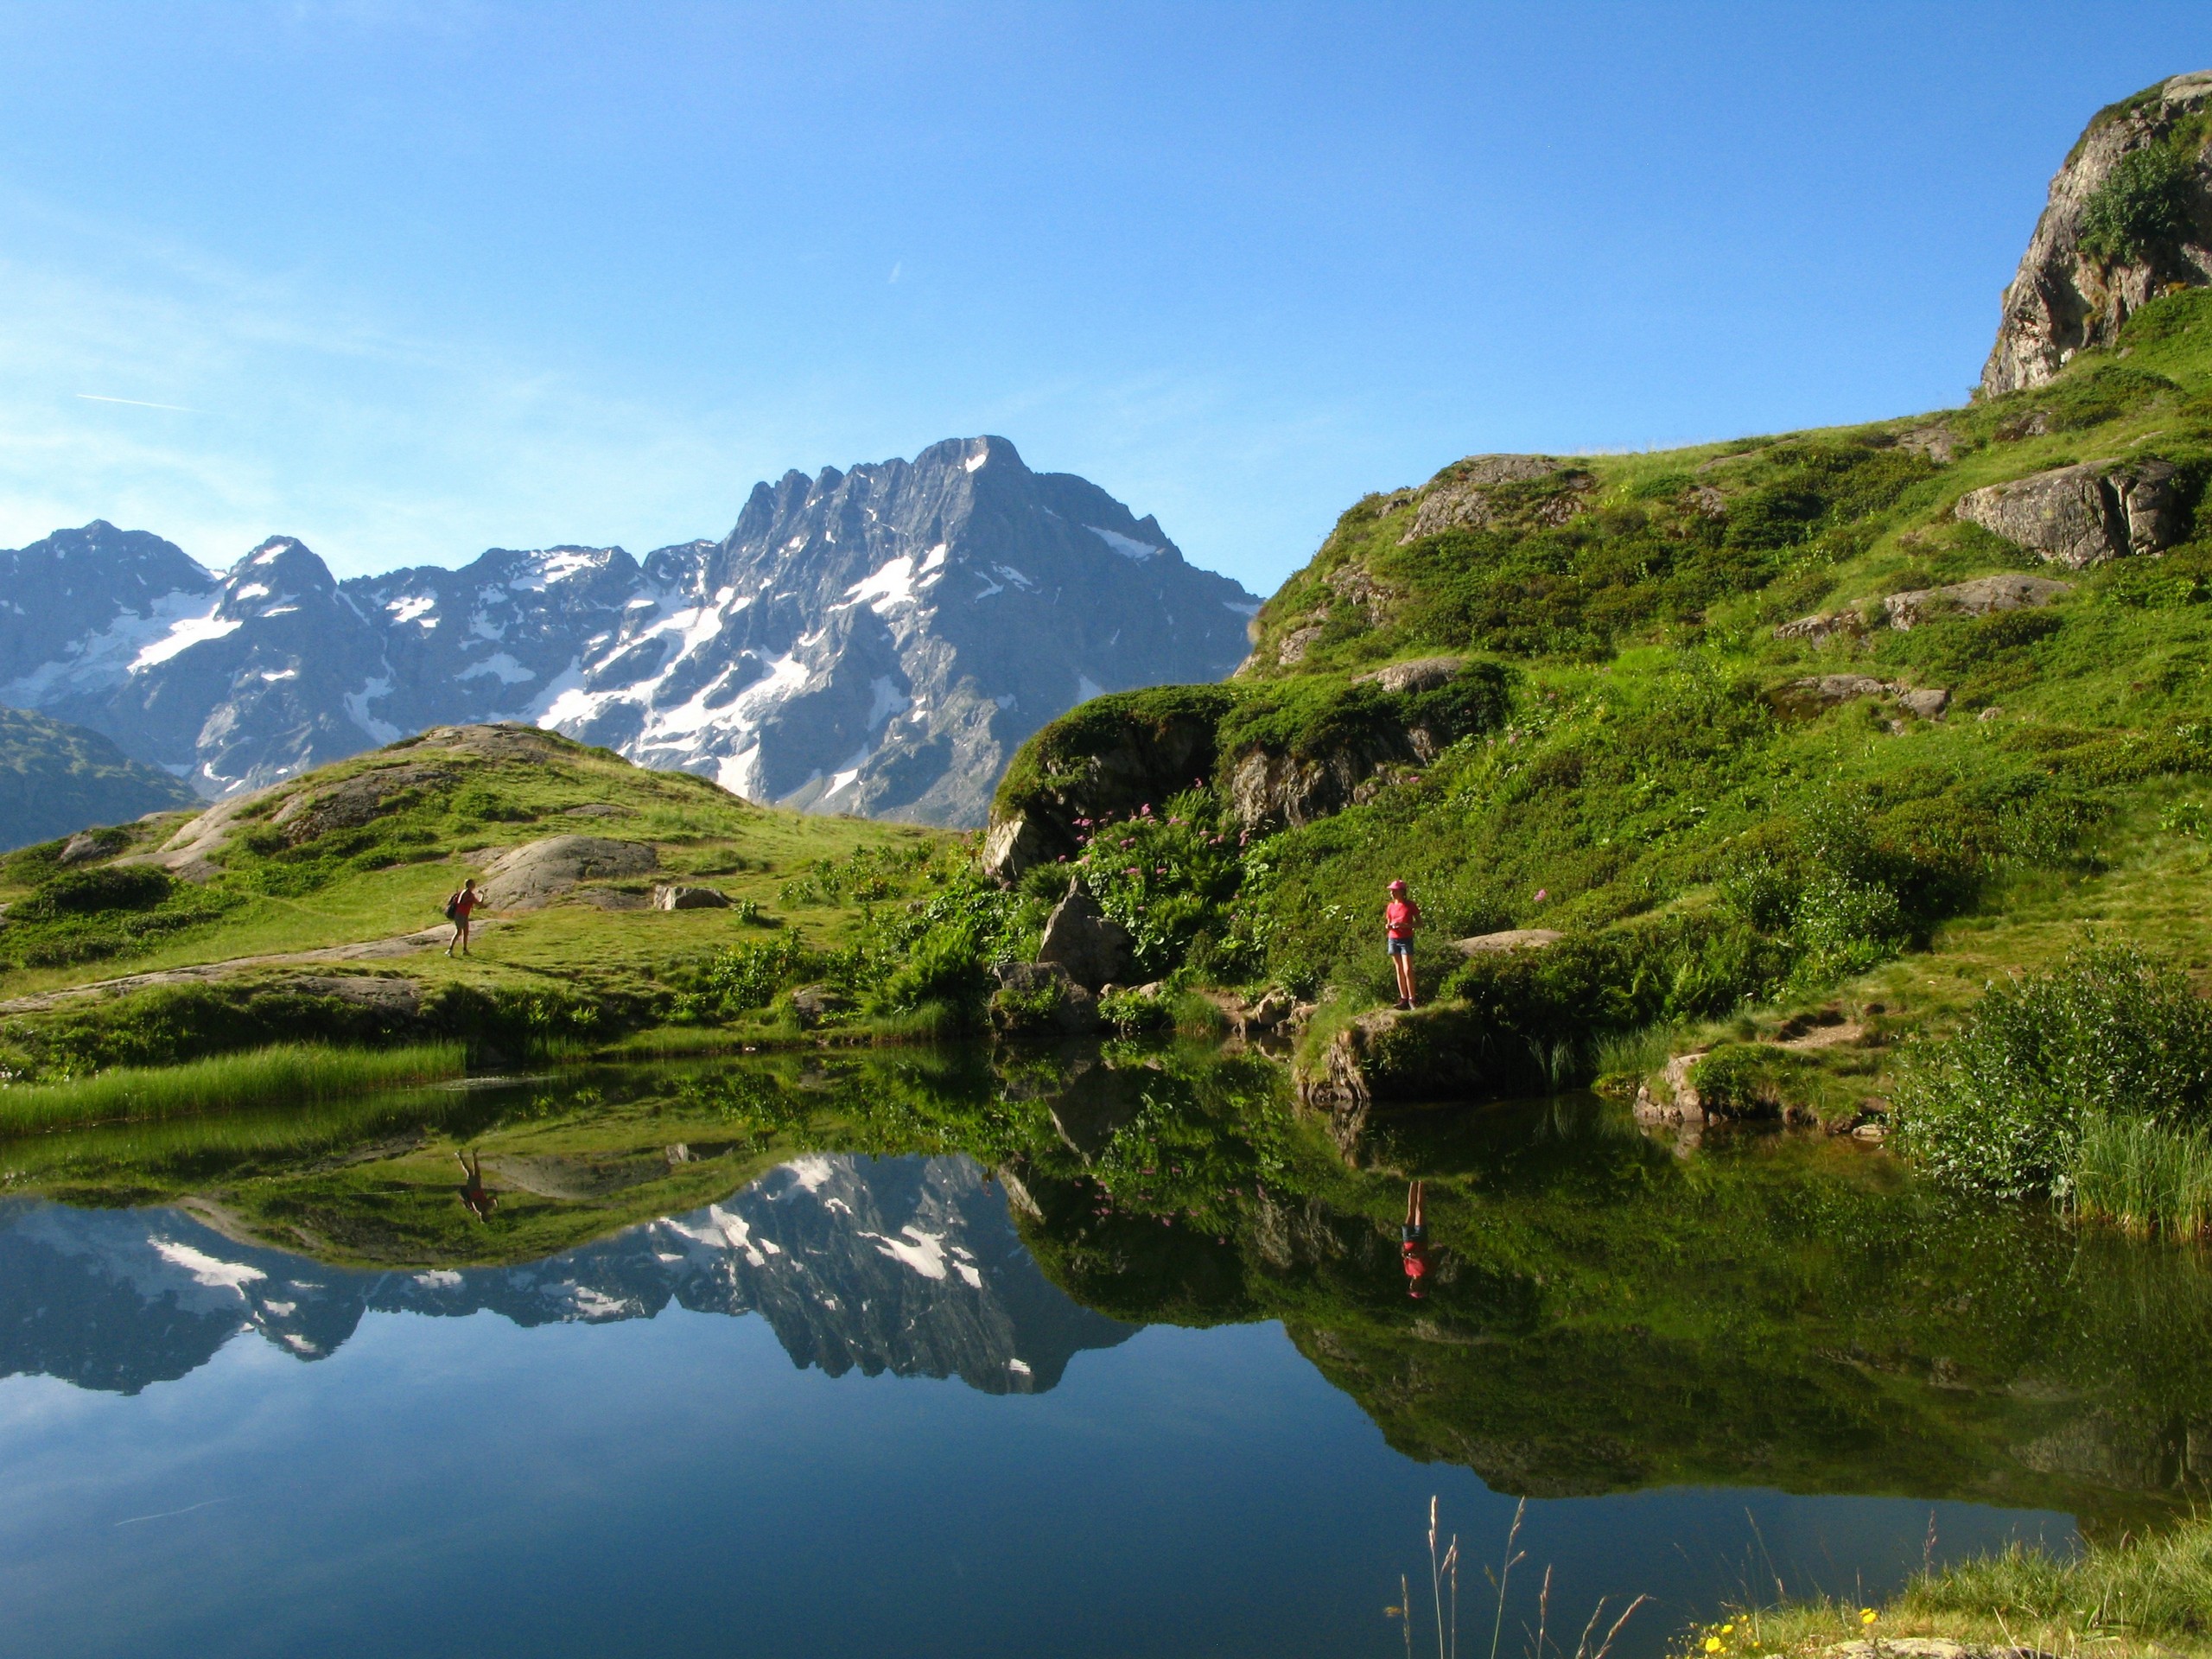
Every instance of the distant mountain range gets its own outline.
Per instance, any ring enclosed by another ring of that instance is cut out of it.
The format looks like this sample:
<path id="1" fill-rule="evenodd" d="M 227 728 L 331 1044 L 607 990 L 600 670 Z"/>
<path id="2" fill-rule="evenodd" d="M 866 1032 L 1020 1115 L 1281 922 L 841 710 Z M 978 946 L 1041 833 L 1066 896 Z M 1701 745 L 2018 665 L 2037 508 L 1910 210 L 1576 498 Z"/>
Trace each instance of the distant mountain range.
<path id="1" fill-rule="evenodd" d="M 522 719 L 611 747 L 641 764 L 703 773 L 756 800 L 950 825 L 981 824 L 997 776 L 1023 737 L 1099 690 L 1224 677 L 1242 658 L 1256 599 L 1231 580 L 1191 567 L 1162 531 L 1084 479 L 1030 471 L 1007 440 L 988 436 L 932 445 L 916 457 L 759 484 L 728 537 L 660 548 L 640 562 L 619 547 L 488 551 L 460 570 L 427 565 L 340 582 L 298 540 L 272 537 L 219 576 L 156 536 L 94 521 L 0 557 L 0 701 L 88 728 L 211 798 L 257 786 L 437 723 Z"/>
<path id="2" fill-rule="evenodd" d="M 196 1370 L 228 1342 L 249 1331 L 304 1362 L 333 1353 L 372 1312 L 458 1317 L 488 1310 L 522 1325 L 652 1318 L 672 1302 L 693 1312 L 762 1315 L 800 1367 L 950 1378 L 991 1394 L 1040 1392 L 1055 1386 L 1075 1352 L 1119 1344 L 1135 1328 L 1079 1306 L 1045 1279 L 1008 1220 L 1005 1199 L 969 1159 L 812 1155 L 783 1166 L 720 1205 L 627 1230 L 581 1249 L 520 1267 L 374 1273 L 341 1271 L 288 1253 L 238 1243 L 180 1210 L 76 1210 L 39 1201 L 0 1201 L 0 1376 L 42 1373 L 89 1389 L 130 1393 Z"/>
<path id="3" fill-rule="evenodd" d="M 194 792 L 167 772 L 130 760 L 100 734 L 18 709 L 0 708 L 0 851 L 59 836 L 86 826 L 124 822 L 153 811 L 193 804 Z"/>

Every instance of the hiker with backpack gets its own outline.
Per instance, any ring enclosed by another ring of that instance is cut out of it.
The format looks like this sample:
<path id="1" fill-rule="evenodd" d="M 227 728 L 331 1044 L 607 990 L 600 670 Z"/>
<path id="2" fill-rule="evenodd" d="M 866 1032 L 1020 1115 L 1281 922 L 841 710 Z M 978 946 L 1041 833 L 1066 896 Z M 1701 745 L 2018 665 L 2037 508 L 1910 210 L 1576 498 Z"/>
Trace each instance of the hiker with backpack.
<path id="1" fill-rule="evenodd" d="M 454 934 L 446 953 L 449 957 L 454 955 L 456 947 L 463 957 L 468 954 L 472 914 L 478 908 L 484 907 L 485 902 L 474 878 L 468 878 L 461 889 L 449 898 L 445 907 L 445 916 L 454 925 Z"/>

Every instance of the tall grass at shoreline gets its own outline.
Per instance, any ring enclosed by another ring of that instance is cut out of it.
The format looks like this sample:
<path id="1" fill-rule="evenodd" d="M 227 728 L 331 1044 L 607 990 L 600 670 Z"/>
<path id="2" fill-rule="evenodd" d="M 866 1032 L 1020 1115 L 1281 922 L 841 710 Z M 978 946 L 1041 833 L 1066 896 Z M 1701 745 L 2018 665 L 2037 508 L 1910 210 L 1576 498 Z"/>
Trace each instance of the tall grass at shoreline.
<path id="1" fill-rule="evenodd" d="M 2156 1233 L 2176 1238 L 2196 1238 L 2212 1232 L 2212 1130 L 2172 1128 L 2140 1121 L 2099 1117 L 2086 1123 L 2075 1147 L 2067 1179 L 2066 1206 L 2078 1217 L 2107 1222 L 2139 1236 Z"/>
<path id="2" fill-rule="evenodd" d="M 74 1082 L 0 1087 L 0 1135 L 115 1122 L 139 1122 L 202 1114 L 230 1108 L 323 1103 L 372 1090 L 435 1082 L 463 1075 L 467 1048 L 457 1042 L 376 1050 L 287 1045 L 156 1068 L 116 1067 Z"/>

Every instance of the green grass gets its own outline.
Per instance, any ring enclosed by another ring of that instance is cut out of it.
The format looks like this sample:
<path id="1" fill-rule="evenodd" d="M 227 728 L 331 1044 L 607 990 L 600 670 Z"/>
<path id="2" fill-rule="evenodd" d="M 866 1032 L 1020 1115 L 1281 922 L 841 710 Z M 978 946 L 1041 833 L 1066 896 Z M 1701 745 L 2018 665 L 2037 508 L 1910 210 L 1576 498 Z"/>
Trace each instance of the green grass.
<path id="1" fill-rule="evenodd" d="M 466 1050 L 452 1043 L 377 1050 L 296 1046 L 262 1049 L 155 1068 L 116 1067 L 73 1083 L 16 1084 L 0 1089 L 0 1134 L 27 1134 L 65 1127 L 119 1122 L 142 1122 L 272 1105 L 302 1106 L 341 1100 L 366 1092 L 458 1077 L 466 1070 Z"/>
<path id="2" fill-rule="evenodd" d="M 1674 1650 L 1684 1659 L 1742 1659 L 1750 1655 L 1811 1655 L 1847 1641 L 1942 1637 L 1968 1644 L 2073 1655 L 2085 1650 L 2120 1659 L 2212 1653 L 2212 1520 L 2196 1516 L 2170 1529 L 2065 1554 L 2024 1543 L 1916 1575 L 1903 1592 L 1878 1611 L 1827 1599 L 1749 1608 L 1688 1632 Z"/>

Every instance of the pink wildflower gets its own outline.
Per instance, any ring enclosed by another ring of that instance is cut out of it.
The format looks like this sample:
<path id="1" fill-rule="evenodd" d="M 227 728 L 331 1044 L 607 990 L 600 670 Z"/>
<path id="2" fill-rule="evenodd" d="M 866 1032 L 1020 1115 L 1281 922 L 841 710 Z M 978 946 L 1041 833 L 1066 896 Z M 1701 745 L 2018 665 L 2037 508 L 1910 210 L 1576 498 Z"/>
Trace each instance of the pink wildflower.
<path id="1" fill-rule="evenodd" d="M 1535 896 L 1535 901 L 1540 903 L 1545 901 L 1548 897 L 1548 890 L 1540 887 Z"/>

